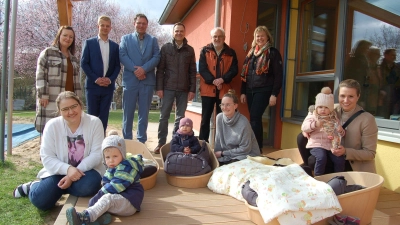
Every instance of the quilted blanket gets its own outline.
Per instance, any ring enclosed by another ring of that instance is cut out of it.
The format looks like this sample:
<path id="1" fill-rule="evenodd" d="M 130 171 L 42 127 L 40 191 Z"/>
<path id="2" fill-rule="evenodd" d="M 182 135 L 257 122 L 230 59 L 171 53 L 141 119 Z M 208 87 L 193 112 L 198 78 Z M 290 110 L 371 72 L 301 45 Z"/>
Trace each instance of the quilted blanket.
<path id="1" fill-rule="evenodd" d="M 245 159 L 234 163 L 219 167 L 215 169 L 209 181 L 208 188 L 216 193 L 229 195 L 239 200 L 244 201 L 241 192 L 242 185 L 248 180 L 250 180 L 250 187 L 258 193 L 257 205 L 264 222 L 267 223 L 277 218 L 281 225 L 292 225 L 311 224 L 338 213 L 342 211 L 340 204 L 333 190 L 328 184 L 318 181 L 306 174 L 300 166 L 295 164 L 284 167 L 276 167 L 261 164 L 248 159 Z"/>

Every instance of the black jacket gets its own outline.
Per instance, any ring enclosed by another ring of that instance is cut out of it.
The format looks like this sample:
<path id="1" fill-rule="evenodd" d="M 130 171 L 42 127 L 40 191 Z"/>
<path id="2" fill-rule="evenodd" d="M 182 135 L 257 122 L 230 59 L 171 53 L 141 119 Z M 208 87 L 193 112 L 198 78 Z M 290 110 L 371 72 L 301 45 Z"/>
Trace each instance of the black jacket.
<path id="1" fill-rule="evenodd" d="M 171 152 L 182 152 L 184 151 L 184 147 L 190 147 L 191 151 L 191 154 L 196 154 L 200 151 L 201 147 L 197 138 L 197 137 L 194 136 L 194 133 L 186 135 L 178 134 L 180 133 L 176 132 L 173 137 L 171 141 Z"/>
<path id="2" fill-rule="evenodd" d="M 247 74 L 246 82 L 242 81 L 241 94 L 246 94 L 246 89 L 261 88 L 266 88 L 272 91 L 272 95 L 278 96 L 282 85 L 283 75 L 283 71 L 282 58 L 280 52 L 275 48 L 271 47 L 270 50 L 269 57 L 270 61 L 269 66 L 267 73 L 264 73 L 260 75 L 256 75 L 256 62 L 258 58 L 254 56 L 254 54 L 250 57 L 251 65 L 249 65 L 248 76 Z"/>
<path id="3" fill-rule="evenodd" d="M 196 93 L 196 75 L 197 71 L 196 66 L 194 48 L 187 44 L 186 37 L 183 42 L 183 46 L 179 49 L 177 47 L 174 40 L 162 46 L 161 51 L 161 58 L 159 63 L 157 67 L 156 78 L 156 90 L 171 90 L 189 92 Z"/>

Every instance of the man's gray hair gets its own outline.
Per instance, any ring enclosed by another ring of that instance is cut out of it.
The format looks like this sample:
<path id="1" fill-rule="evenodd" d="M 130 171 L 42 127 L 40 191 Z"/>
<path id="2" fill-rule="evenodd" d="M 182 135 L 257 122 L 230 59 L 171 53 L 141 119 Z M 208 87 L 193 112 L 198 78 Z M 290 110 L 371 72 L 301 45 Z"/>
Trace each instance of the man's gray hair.
<path id="1" fill-rule="evenodd" d="M 221 27 L 216 27 L 212 29 L 210 33 L 211 37 L 215 34 L 214 33 L 218 32 L 216 31 L 221 31 L 224 37 L 225 35 L 225 30 Z"/>

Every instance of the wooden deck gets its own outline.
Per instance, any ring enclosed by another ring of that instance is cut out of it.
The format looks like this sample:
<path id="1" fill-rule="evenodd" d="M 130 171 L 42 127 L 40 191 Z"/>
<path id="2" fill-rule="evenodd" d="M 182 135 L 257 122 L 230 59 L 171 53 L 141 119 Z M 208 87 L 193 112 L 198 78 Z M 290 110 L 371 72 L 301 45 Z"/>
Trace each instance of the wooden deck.
<path id="1" fill-rule="evenodd" d="M 145 191 L 145 195 L 140 212 L 130 217 L 113 217 L 112 224 L 159 225 L 196 224 L 241 224 L 239 225 L 253 224 L 249 219 L 247 215 L 247 210 L 243 202 L 241 202 L 229 196 L 215 194 L 207 188 L 190 189 L 171 186 L 167 183 L 164 171 L 160 170 L 157 179 L 157 185 L 152 189 Z M 384 188 L 382 188 L 373 217 L 372 225 L 400 225 L 400 194 Z M 89 198 L 77 198 L 71 195 L 65 204 L 58 217 L 55 224 L 67 224 L 65 214 L 65 210 L 75 204 L 77 211 L 83 211 L 87 206 Z"/>

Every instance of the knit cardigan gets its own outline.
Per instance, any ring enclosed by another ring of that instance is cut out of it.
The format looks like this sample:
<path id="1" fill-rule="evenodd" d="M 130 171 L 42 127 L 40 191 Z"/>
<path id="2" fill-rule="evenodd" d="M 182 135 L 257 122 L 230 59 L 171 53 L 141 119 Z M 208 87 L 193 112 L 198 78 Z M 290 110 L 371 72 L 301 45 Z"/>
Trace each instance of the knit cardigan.
<path id="1" fill-rule="evenodd" d="M 217 159 L 221 162 L 227 162 L 233 159 L 237 159 L 240 160 L 245 159 L 247 155 L 254 156 L 260 156 L 260 150 L 258 145 L 253 131 L 247 118 L 241 114 L 237 111 L 231 119 L 229 119 L 222 113 L 218 114 L 216 119 L 216 123 L 215 152 L 219 151 L 223 151 L 224 156 Z"/>
<path id="2" fill-rule="evenodd" d="M 40 151 L 41 160 L 43 164 L 44 168 L 40 170 L 37 176 L 39 178 L 45 178 L 54 175 L 66 175 L 69 167 L 68 160 L 68 149 L 66 125 L 62 116 L 60 116 L 50 120 L 46 125 L 43 135 Z M 84 158 L 77 167 L 80 171 L 85 172 L 94 169 L 101 175 L 103 175 L 105 171 L 105 167 L 102 163 L 102 152 L 101 145 L 104 138 L 104 131 L 102 123 L 99 118 L 87 114 L 83 112 L 81 121 L 83 129 L 83 136 L 85 143 Z"/>

